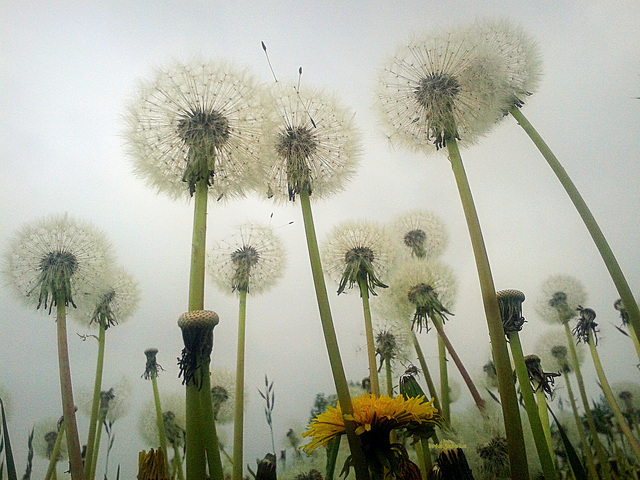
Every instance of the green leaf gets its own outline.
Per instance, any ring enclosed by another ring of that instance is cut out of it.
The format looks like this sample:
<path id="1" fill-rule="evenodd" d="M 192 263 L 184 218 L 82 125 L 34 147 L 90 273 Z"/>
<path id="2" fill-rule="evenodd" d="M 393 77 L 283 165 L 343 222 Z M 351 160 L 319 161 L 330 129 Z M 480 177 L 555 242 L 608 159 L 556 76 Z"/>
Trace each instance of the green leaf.
<path id="1" fill-rule="evenodd" d="M 13 458 L 9 435 L 5 412 L 4 405 L 0 397 L 0 411 L 2 418 L 2 430 L 3 438 L 5 442 L 5 453 L 6 463 L 8 475 L 8 480 L 17 480 L 17 474 L 16 472 L 14 458 Z"/>
<path id="2" fill-rule="evenodd" d="M 561 425 L 558 421 L 557 418 L 550 407 L 548 407 L 549 412 L 551 413 L 556 424 L 562 440 L 565 451 L 573 472 L 575 476 L 576 480 L 588 480 L 587 472 L 585 470 L 574 448 Z"/>

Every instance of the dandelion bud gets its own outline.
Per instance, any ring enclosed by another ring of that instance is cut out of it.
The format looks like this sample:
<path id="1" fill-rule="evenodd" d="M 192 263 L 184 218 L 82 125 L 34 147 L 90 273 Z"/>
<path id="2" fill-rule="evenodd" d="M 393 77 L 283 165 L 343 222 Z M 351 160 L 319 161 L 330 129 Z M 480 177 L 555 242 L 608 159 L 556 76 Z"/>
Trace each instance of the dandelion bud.
<path id="1" fill-rule="evenodd" d="M 182 330 L 182 334 L 185 347 L 182 351 L 182 355 L 178 362 L 180 369 L 179 376 L 183 377 L 183 384 L 188 384 L 192 382 L 201 389 L 202 379 L 195 375 L 200 372 L 200 368 L 205 362 L 209 362 L 211 353 L 213 346 L 213 329 L 219 322 L 219 317 L 215 312 L 206 310 L 195 310 L 184 313 L 179 317 L 178 325 Z"/>
<path id="2" fill-rule="evenodd" d="M 524 317 L 522 315 L 522 304 L 525 299 L 525 295 L 520 291 L 512 289 L 498 291 L 497 294 L 498 302 L 500 309 L 504 331 L 506 335 L 513 332 L 519 332 L 522 328 L 525 321 Z"/>

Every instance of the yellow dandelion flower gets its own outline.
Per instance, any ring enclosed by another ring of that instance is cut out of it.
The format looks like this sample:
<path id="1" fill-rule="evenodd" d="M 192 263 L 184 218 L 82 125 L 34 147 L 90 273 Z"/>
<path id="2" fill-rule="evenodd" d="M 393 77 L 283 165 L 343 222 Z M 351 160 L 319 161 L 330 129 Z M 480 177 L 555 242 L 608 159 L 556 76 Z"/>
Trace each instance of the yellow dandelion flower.
<path id="1" fill-rule="evenodd" d="M 437 409 L 432 405 L 433 400 L 426 402 L 424 396 L 407 398 L 401 395 L 395 398 L 387 396 L 376 396 L 372 394 L 367 394 L 353 398 L 353 414 L 343 416 L 339 403 L 336 408 L 328 407 L 326 411 L 318 415 L 311 421 L 307 431 L 302 434 L 303 437 L 311 437 L 312 441 L 302 448 L 309 454 L 319 446 L 324 446 L 334 438 L 345 433 L 344 418 L 354 421 L 356 425 L 356 434 L 366 437 L 370 435 L 387 435 L 392 430 L 398 428 L 414 428 L 422 426 L 430 427 L 438 423 L 439 417 Z"/>

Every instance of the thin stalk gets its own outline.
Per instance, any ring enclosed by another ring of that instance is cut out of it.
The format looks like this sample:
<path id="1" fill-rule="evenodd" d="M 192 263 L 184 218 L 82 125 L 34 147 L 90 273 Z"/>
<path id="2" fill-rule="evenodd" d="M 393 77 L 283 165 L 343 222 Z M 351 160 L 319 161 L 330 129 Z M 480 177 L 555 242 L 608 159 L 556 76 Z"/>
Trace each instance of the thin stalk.
<path id="1" fill-rule="evenodd" d="M 584 427 L 579 414 L 569 375 L 565 373 L 564 377 L 567 387 L 567 391 L 578 431 L 586 459 L 587 467 L 590 478 L 596 479 L 599 478 L 595 464 L 594 456 L 587 438 Z M 605 468 L 602 471 L 604 477 L 610 480 L 610 476 L 605 476 Z"/>
<path id="2" fill-rule="evenodd" d="M 612 391 L 603 369 L 592 332 L 589 331 L 588 343 L 601 387 L 623 434 L 626 438 L 637 460 L 640 461 L 640 444 L 631 431 L 621 411 Z"/>
<path id="3" fill-rule="evenodd" d="M 64 297 L 58 294 L 57 303 L 57 336 L 59 369 L 61 393 L 64 422 L 67 427 L 67 441 L 70 470 L 71 476 L 73 480 L 84 480 L 84 475 L 78 431 L 75 413 L 75 406 L 73 398 L 71 374 L 68 350 L 66 320 L 66 309 Z"/>
<path id="4" fill-rule="evenodd" d="M 173 462 L 173 474 L 172 478 L 176 478 L 175 477 L 177 471 L 177 476 L 179 480 L 185 480 L 184 474 L 182 466 L 182 461 L 179 450 L 176 446 L 173 446 L 174 453 Z"/>
<path id="5" fill-rule="evenodd" d="M 393 398 L 393 383 L 392 374 L 391 361 L 388 357 L 384 359 L 385 364 L 386 384 L 387 395 L 392 398 Z"/>
<path id="6" fill-rule="evenodd" d="M 511 331 L 507 333 L 520 389 L 531 428 L 538 455 L 544 475 L 546 479 L 557 479 L 558 477 L 539 413 L 538 406 L 534 397 L 533 392 L 520 341 L 519 336 L 517 331 Z"/>
<path id="7" fill-rule="evenodd" d="M 551 458 L 553 459 L 554 454 L 551 433 L 547 402 L 545 394 L 542 388 L 538 388 L 535 393 L 536 393 L 536 397 L 539 417 L 541 421 L 542 426 Z"/>
<path id="8" fill-rule="evenodd" d="M 44 480 L 50 480 L 56 477 L 56 470 L 63 437 L 64 439 L 65 432 L 64 421 L 58 430 L 55 443 L 50 457 L 49 462 L 48 468 Z"/>
<path id="9" fill-rule="evenodd" d="M 366 279 L 359 276 L 358 281 L 363 307 L 365 331 L 367 346 L 367 350 L 369 370 L 369 376 L 372 394 L 380 397 L 380 390 L 376 359 L 375 346 L 372 324 L 371 314 L 369 302 L 369 290 L 367 284 Z"/>
<path id="10" fill-rule="evenodd" d="M 425 377 L 430 397 L 434 400 L 433 405 L 438 411 L 442 411 L 439 396 L 436 388 L 432 378 L 429 371 L 423 352 L 416 335 L 414 331 L 411 330 L 410 332 L 412 340 L 420 366 L 421 370 Z"/>
<path id="11" fill-rule="evenodd" d="M 99 415 L 97 422 L 98 426 L 96 432 L 93 454 L 91 460 L 91 467 L 88 473 L 87 480 L 94 480 L 95 476 L 98 455 L 100 447 L 101 437 L 104 421 L 105 423 L 106 412 Z"/>
<path id="12" fill-rule="evenodd" d="M 210 369 L 210 361 L 207 359 L 202 365 L 202 386 L 200 390 L 200 405 L 203 418 L 202 433 L 204 437 L 204 443 L 209 471 L 209 476 L 211 480 L 223 480 L 224 478 L 218 438 L 213 409 L 211 392 Z"/>
<path id="13" fill-rule="evenodd" d="M 577 382 L 591 437 L 593 441 L 599 463 L 607 479 L 613 478 L 611 472 L 608 459 L 603 447 L 599 439 L 593 415 L 589 403 L 578 359 L 573 337 L 568 322 L 563 322 L 570 353 L 573 370 L 575 374 Z"/>
<path id="14" fill-rule="evenodd" d="M 480 395 L 474 383 L 449 339 L 445 333 L 441 316 L 437 315 L 431 319 L 433 324 L 437 331 L 439 337 L 449 353 L 464 381 L 467 386 L 474 401 L 480 411 L 484 411 L 485 407 L 485 402 Z"/>
<path id="15" fill-rule="evenodd" d="M 343 414 L 353 415 L 353 408 L 335 331 L 330 309 L 329 301 L 321 263 L 309 197 L 309 193 L 306 188 L 302 188 L 299 195 L 313 279 L 322 327 L 337 394 Z M 357 480 L 369 480 L 369 472 L 362 446 L 361 439 L 355 434 L 355 421 L 344 419 L 345 428 L 351 452 Z"/>
<path id="16" fill-rule="evenodd" d="M 512 378 L 511 367 L 497 297 L 479 221 L 458 147 L 455 138 L 448 138 L 447 143 L 449 157 L 459 192 L 470 236 L 477 268 L 491 344 L 498 380 L 498 385 L 506 432 L 512 479 L 524 480 L 529 479 L 528 465 L 517 397 Z"/>
<path id="17" fill-rule="evenodd" d="M 100 401 L 100 396 L 102 381 L 104 360 L 105 340 L 105 326 L 101 321 L 99 324 L 98 349 L 94 386 L 92 406 L 87 443 L 84 469 L 85 477 L 88 477 L 91 468 L 94 448 Z"/>
<path id="18" fill-rule="evenodd" d="M 633 328 L 629 328 L 629 334 L 632 340 L 637 354 L 640 361 L 640 343 L 635 331 Z"/>
<path id="19" fill-rule="evenodd" d="M 185 456 L 186 464 L 186 478 L 189 480 L 203 480 L 206 476 L 206 470 L 205 447 L 201 427 L 203 423 L 203 417 L 200 406 L 200 397 L 198 387 L 194 382 L 189 382 L 186 386 L 186 417 L 185 421 L 186 439 L 186 452 Z"/>
<path id="20" fill-rule="evenodd" d="M 637 336 L 640 336 L 640 310 L 626 279 L 605 237 L 595 219 L 578 190 L 561 164 L 551 150 L 538 133 L 518 108 L 514 107 L 509 110 L 511 114 L 531 139 L 556 175 L 577 210 L 589 232 L 603 260 L 629 315 L 629 321 Z"/>
<path id="21" fill-rule="evenodd" d="M 233 456 L 233 469 L 232 480 L 242 480 L 243 468 L 243 432 L 244 410 L 244 378 L 245 348 L 246 314 L 246 291 L 240 290 L 237 350 L 236 371 L 235 400 L 234 433 Z"/>
<path id="22" fill-rule="evenodd" d="M 451 419 L 450 416 L 450 397 L 449 392 L 447 363 L 446 348 L 441 336 L 438 334 L 438 351 L 439 365 L 440 387 L 440 396 L 442 408 L 442 416 L 445 421 L 450 424 Z"/>
<path id="23" fill-rule="evenodd" d="M 196 184 L 195 197 L 191 260 L 189 287 L 189 311 L 204 309 L 205 260 L 207 202 L 208 188 L 206 180 L 201 180 Z"/>
<path id="24" fill-rule="evenodd" d="M 157 375 L 151 375 L 152 385 L 154 397 L 154 402 L 156 413 L 156 419 L 160 444 L 160 445 L 164 453 L 165 459 L 165 464 L 167 467 L 169 466 L 167 445 L 163 414 L 157 383 Z"/>
<path id="25" fill-rule="evenodd" d="M 426 465 L 426 459 L 422 442 L 418 442 L 418 436 L 413 436 L 413 443 L 415 448 L 418 466 L 420 467 L 421 479 L 423 480 L 427 480 L 427 475 L 431 469 Z"/>
<path id="26" fill-rule="evenodd" d="M 421 446 L 427 471 L 428 472 L 430 472 L 433 468 L 433 464 L 431 456 L 428 439 L 426 438 L 421 438 L 420 444 Z"/>

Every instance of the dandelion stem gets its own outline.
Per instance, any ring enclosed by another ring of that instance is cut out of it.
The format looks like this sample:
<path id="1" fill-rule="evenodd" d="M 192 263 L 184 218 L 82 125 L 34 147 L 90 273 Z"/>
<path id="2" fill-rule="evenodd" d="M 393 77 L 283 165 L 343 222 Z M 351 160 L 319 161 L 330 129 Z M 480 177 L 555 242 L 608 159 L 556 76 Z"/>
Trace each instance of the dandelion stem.
<path id="1" fill-rule="evenodd" d="M 57 300 L 57 335 L 58 349 L 59 369 L 63 414 L 67 432 L 67 443 L 71 476 L 73 480 L 84 480 L 84 472 L 82 466 L 82 462 L 79 438 L 75 413 L 75 406 L 73 398 L 72 384 L 68 351 L 66 320 L 66 308 L 64 295 L 58 293 Z"/>
<path id="2" fill-rule="evenodd" d="M 85 477 L 89 478 L 92 466 L 93 451 L 94 451 L 100 401 L 100 396 L 102 381 L 104 360 L 105 338 L 105 326 L 103 322 L 99 322 L 98 350 L 96 368 L 91 415 L 87 443 L 84 469 Z"/>
<path id="3" fill-rule="evenodd" d="M 553 446 L 550 427 L 550 423 L 548 411 L 548 407 L 546 398 L 544 390 L 541 387 L 536 390 L 536 396 L 538 411 L 539 416 L 544 433 L 550 457 L 553 459 L 554 454 L 553 450 Z"/>
<path id="4" fill-rule="evenodd" d="M 433 406 L 439 411 L 441 411 L 441 407 L 439 397 L 432 378 L 429 371 L 423 352 L 416 335 L 414 331 L 410 329 L 410 322 L 408 321 L 411 336 L 412 340 L 420 366 L 425 378 L 430 396 L 434 401 Z"/>
<path id="5" fill-rule="evenodd" d="M 156 413 L 156 419 L 160 444 L 165 456 L 165 464 L 167 467 L 169 466 L 167 445 L 166 436 L 164 425 L 164 420 L 159 393 L 157 382 L 157 375 L 151 375 L 153 393 L 154 395 L 154 402 Z"/>
<path id="6" fill-rule="evenodd" d="M 299 195 L 312 273 L 320 317 L 331 368 L 342 413 L 349 415 L 353 414 L 353 408 L 335 331 L 330 309 L 327 291 L 322 269 L 319 251 L 312 214 L 308 189 L 302 188 Z M 355 433 L 355 423 L 351 420 L 344 419 L 344 423 L 357 480 L 369 480 L 369 472 L 362 448 L 361 440 Z"/>
<path id="7" fill-rule="evenodd" d="M 604 235 L 587 205 L 573 182 L 554 154 L 535 129 L 517 107 L 510 108 L 510 113 L 531 139 L 556 175 L 584 222 L 608 270 L 629 315 L 629 321 L 637 336 L 640 336 L 640 310 L 626 279 Z"/>
<path id="8" fill-rule="evenodd" d="M 640 444 L 631 431 L 629 426 L 621 411 L 612 391 L 602 366 L 593 335 L 593 331 L 589 330 L 588 335 L 588 342 L 594 364 L 602 390 L 617 421 L 622 432 L 626 438 L 638 461 L 640 461 Z"/>
<path id="9" fill-rule="evenodd" d="M 509 343 L 522 396 L 534 439 L 535 444 L 545 478 L 550 479 L 558 478 L 554 463 L 539 412 L 539 408 L 534 397 L 529 375 L 526 365 L 518 332 L 510 330 L 507 334 L 509 339 Z"/>
<path id="10" fill-rule="evenodd" d="M 510 462 L 511 475 L 513 479 L 529 479 L 529 474 L 523 433 L 516 393 L 513 383 L 510 362 L 497 297 L 479 221 L 458 147 L 455 138 L 448 138 L 447 143 L 449 157 L 458 188 L 470 236 L 477 268 L 494 361 L 497 373 L 499 390 L 505 426 Z"/>
<path id="11" fill-rule="evenodd" d="M 247 294 L 246 290 L 239 290 L 239 310 L 237 350 L 236 373 L 235 398 L 234 434 L 233 455 L 233 480 L 242 480 L 243 466 L 243 430 L 244 408 L 244 374 L 245 352 L 246 311 L 246 298 Z"/>
<path id="12" fill-rule="evenodd" d="M 201 426 L 203 422 L 203 418 L 200 406 L 200 397 L 198 387 L 196 383 L 192 381 L 187 383 L 186 388 L 186 418 L 185 422 L 186 438 L 186 451 L 185 455 L 186 465 L 186 476 L 188 480 L 200 480 L 206 478 L 205 446 L 201 433 Z"/>
<path id="13" fill-rule="evenodd" d="M 365 333 L 366 337 L 369 372 L 369 376 L 371 387 L 371 391 L 375 396 L 380 396 L 380 390 L 377 366 L 373 331 L 370 306 L 369 301 L 369 290 L 366 278 L 359 276 L 358 279 L 358 283 L 362 300 L 364 316 Z"/>
<path id="14" fill-rule="evenodd" d="M 50 480 L 56 477 L 56 470 L 61 447 L 62 441 L 65 435 L 65 431 L 64 422 L 63 422 L 58 430 L 55 443 L 49 460 L 49 464 L 47 470 L 44 480 Z"/>
<path id="15" fill-rule="evenodd" d="M 439 364 L 440 386 L 440 396 L 442 408 L 442 417 L 449 425 L 451 421 L 450 414 L 450 392 L 448 382 L 448 375 L 446 349 L 442 337 L 438 334 L 438 352 Z"/>
<path id="16" fill-rule="evenodd" d="M 204 437 L 204 445 L 206 453 L 209 470 L 209 475 L 211 480 L 223 480 L 224 477 L 216 426 L 214 417 L 211 392 L 210 371 L 210 361 L 207 357 L 202 364 L 202 385 L 199 392 L 200 400 L 201 413 L 203 417 L 202 433 Z"/>
<path id="17" fill-rule="evenodd" d="M 206 246 L 206 227 L 207 205 L 207 196 L 208 188 L 206 180 L 201 180 L 196 183 L 195 197 L 191 260 L 189 288 L 189 311 L 196 310 L 202 310 L 204 306 L 205 250 Z"/>
<path id="18" fill-rule="evenodd" d="M 391 361 L 389 357 L 388 357 L 384 359 L 385 365 L 386 381 L 386 385 L 387 395 L 392 398 L 394 397 L 393 392 L 393 385 L 392 374 Z"/>
<path id="19" fill-rule="evenodd" d="M 446 334 L 443 327 L 442 319 L 438 314 L 431 319 L 433 324 L 437 331 L 439 337 L 451 356 L 457 368 L 469 390 L 471 395 L 479 410 L 484 412 L 485 406 L 485 402 L 480 395 L 474 383 L 465 367 Z"/>

